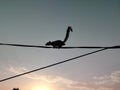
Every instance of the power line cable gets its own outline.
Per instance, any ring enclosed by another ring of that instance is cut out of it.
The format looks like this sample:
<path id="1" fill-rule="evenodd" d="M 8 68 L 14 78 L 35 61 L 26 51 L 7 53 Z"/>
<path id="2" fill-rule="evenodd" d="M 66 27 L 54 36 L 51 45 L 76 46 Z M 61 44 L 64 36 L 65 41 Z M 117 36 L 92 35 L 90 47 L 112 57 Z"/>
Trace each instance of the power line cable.
<path id="1" fill-rule="evenodd" d="M 78 47 L 80 46 L 72 47 L 62 47 L 59 49 L 75 49 L 79 48 L 88 49 L 94 49 L 103 48 L 116 49 L 120 49 L 120 45 L 119 45 L 115 47 L 109 47 L 95 46 L 82 46 Z M 0 43 L 0 45 L 12 46 L 21 47 L 28 47 L 41 48 L 54 48 L 52 47 L 43 46 L 35 45 L 30 45 L 16 44 L 10 44 L 4 43 Z M 56 47 L 55 49 L 57 49 Z"/>
<path id="2" fill-rule="evenodd" d="M 42 67 L 36 69 L 23 73 L 13 76 L 0 80 L 0 82 L 6 81 L 14 78 L 22 76 L 27 74 L 41 70 L 55 66 L 60 64 L 74 60 L 82 57 L 90 55 L 95 53 L 109 49 L 110 48 L 103 48 L 101 49 L 87 53 L 82 55 L 78 56 L 65 60 L 52 64 Z M 115 47 L 117 46 L 112 46 Z"/>

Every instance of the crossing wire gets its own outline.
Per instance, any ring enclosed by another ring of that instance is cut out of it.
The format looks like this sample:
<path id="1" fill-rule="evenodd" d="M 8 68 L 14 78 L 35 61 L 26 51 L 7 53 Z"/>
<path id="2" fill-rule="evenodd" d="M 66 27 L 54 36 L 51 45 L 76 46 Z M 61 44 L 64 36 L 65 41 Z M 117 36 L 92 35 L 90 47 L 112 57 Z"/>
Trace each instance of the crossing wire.
<path id="1" fill-rule="evenodd" d="M 78 56 L 65 60 L 55 63 L 42 67 L 36 69 L 26 72 L 13 76 L 0 80 L 0 82 L 6 81 L 11 79 L 19 77 L 27 74 L 35 72 L 41 70 L 55 66 L 63 63 L 71 61 L 76 59 L 90 55 L 95 53 L 109 49 L 110 48 L 101 48 L 103 49 L 96 50 L 82 55 Z M 114 47 L 110 47 L 113 48 L 117 46 L 112 46 Z"/>

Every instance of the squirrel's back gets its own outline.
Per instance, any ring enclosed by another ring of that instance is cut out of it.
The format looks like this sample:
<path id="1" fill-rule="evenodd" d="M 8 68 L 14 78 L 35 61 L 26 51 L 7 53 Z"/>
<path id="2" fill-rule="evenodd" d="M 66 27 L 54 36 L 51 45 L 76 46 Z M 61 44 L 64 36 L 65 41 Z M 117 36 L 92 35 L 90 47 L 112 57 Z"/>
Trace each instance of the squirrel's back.
<path id="1" fill-rule="evenodd" d="M 60 48 L 64 45 L 66 44 L 64 42 L 60 40 L 55 40 L 57 41 L 51 41 L 53 42 L 50 41 L 45 44 L 47 45 L 51 45 L 55 48 Z"/>

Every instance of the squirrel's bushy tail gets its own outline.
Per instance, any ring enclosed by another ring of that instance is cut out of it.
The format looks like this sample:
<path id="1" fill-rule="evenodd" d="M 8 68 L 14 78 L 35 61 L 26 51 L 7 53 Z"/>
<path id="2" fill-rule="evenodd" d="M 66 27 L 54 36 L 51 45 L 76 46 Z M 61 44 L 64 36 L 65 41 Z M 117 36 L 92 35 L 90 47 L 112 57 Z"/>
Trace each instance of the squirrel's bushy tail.
<path id="1" fill-rule="evenodd" d="M 63 42 L 64 42 L 64 43 L 68 40 L 70 31 L 72 32 L 73 31 L 71 26 L 68 26 L 66 33 L 66 35 Z"/>

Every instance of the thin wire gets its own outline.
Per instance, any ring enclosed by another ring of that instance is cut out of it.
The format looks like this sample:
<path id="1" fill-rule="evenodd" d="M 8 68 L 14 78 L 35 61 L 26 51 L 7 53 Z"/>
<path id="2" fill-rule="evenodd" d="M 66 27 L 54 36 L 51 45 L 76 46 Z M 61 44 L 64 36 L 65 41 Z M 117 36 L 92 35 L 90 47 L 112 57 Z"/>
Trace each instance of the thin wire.
<path id="1" fill-rule="evenodd" d="M 14 78 L 22 76 L 27 74 L 41 70 L 55 66 L 60 64 L 74 60 L 82 57 L 96 53 L 101 51 L 109 49 L 110 48 L 103 48 L 101 49 L 87 53 L 82 55 L 78 56 L 65 60 L 52 64 L 42 67 L 41 67 L 37 69 L 36 69 L 23 73 L 13 76 L 0 80 L 0 82 L 6 81 Z M 116 47 L 115 45 L 114 47 Z"/>
<path id="2" fill-rule="evenodd" d="M 95 46 L 82 46 L 78 47 L 80 46 L 76 47 L 62 47 L 58 49 L 74 49 L 80 48 L 87 49 L 96 49 L 103 48 L 116 49 L 120 49 L 120 45 L 113 47 L 109 47 Z M 12 46 L 21 47 L 28 47 L 41 48 L 52 48 L 54 47 L 50 47 L 44 46 L 33 45 L 29 45 L 17 44 L 10 44 L 4 43 L 0 43 L 0 45 Z M 58 48 L 54 48 L 55 49 L 56 49 Z"/>

